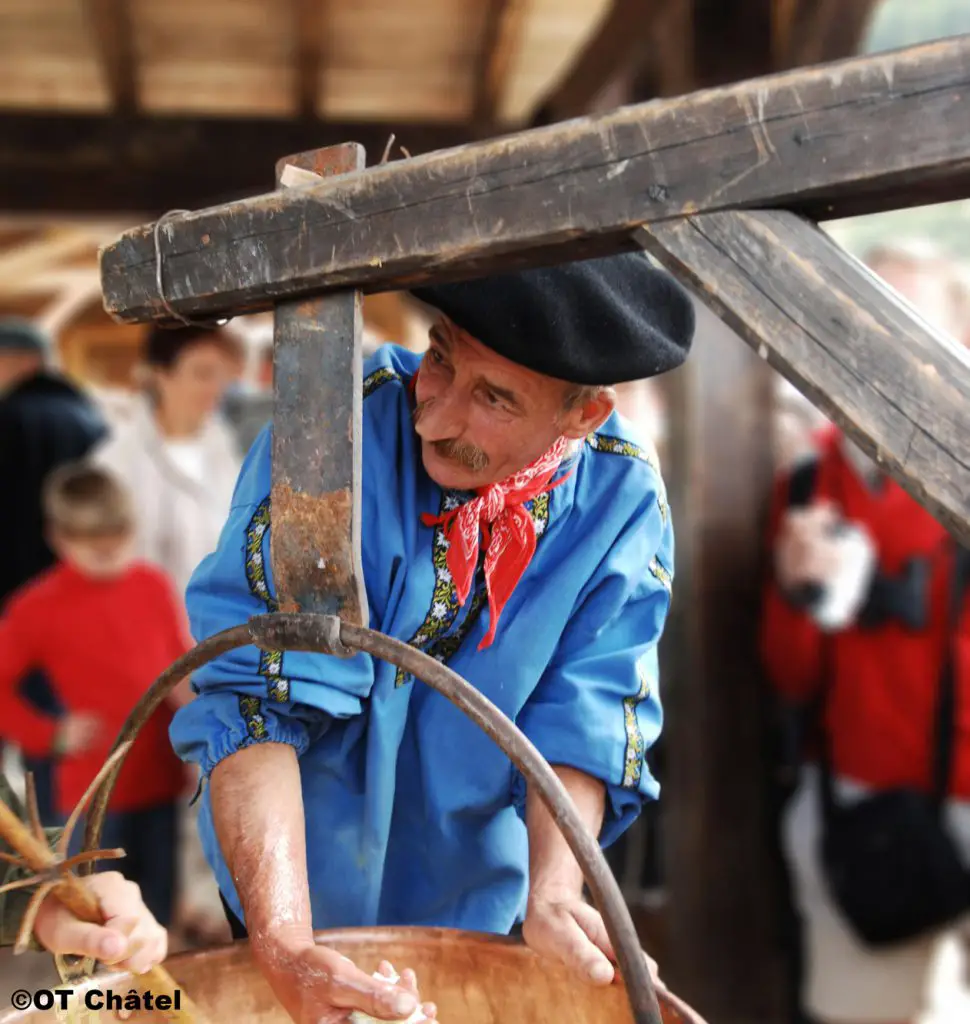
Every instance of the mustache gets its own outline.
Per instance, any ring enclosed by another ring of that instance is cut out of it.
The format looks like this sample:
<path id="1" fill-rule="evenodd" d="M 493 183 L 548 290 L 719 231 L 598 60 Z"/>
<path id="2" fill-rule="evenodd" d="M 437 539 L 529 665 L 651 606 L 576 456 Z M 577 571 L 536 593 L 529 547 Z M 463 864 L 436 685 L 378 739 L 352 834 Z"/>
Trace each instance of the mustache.
<path id="1" fill-rule="evenodd" d="M 488 466 L 489 460 L 487 455 L 478 447 L 456 439 L 431 442 L 433 448 L 438 456 L 444 459 L 455 462 L 473 472 L 481 472 Z"/>
<path id="2" fill-rule="evenodd" d="M 456 439 L 446 439 L 429 442 L 437 455 L 441 458 L 458 464 L 472 472 L 481 472 L 489 465 L 489 458 L 483 450 L 472 444 Z M 412 416 L 415 424 L 419 422 L 423 413 L 432 400 L 416 403 Z"/>

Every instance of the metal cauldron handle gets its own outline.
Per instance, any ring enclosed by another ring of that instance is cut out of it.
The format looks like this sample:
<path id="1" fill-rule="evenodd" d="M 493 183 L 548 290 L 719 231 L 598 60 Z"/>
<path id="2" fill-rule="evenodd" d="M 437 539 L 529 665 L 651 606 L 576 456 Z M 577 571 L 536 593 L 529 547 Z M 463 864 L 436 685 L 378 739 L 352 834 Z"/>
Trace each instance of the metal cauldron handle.
<path id="1" fill-rule="evenodd" d="M 224 652 L 253 644 L 264 650 L 298 650 L 328 654 L 363 652 L 396 665 L 449 699 L 495 741 L 542 797 L 581 867 L 595 903 L 602 915 L 625 982 L 635 1024 L 661 1024 L 662 1019 L 655 988 L 632 920 L 617 883 L 594 836 L 586 828 L 564 786 L 537 749 L 508 717 L 469 683 L 446 666 L 409 645 L 372 630 L 342 621 L 333 616 L 305 613 L 268 613 L 206 639 L 167 669 L 141 699 L 123 726 L 113 749 L 133 739 L 170 692 L 182 679 Z M 123 763 L 122 758 L 92 800 L 85 835 L 84 850 L 97 849 L 111 792 Z M 682 1004 L 675 1006 L 679 1017 L 698 1020 L 691 1010 Z M 81 867 L 87 874 L 91 865 Z"/>

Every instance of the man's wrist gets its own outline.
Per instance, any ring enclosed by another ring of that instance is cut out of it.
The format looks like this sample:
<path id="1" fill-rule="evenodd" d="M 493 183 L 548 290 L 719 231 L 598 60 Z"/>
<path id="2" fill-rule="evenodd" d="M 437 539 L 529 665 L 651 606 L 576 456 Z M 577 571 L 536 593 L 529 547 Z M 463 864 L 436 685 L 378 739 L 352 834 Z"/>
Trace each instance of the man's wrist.
<path id="1" fill-rule="evenodd" d="M 583 897 L 583 880 L 581 874 L 578 879 L 574 877 L 553 877 L 536 879 L 530 886 L 528 898 L 529 904 L 538 903 L 554 903 L 574 901 Z"/>
<path id="2" fill-rule="evenodd" d="M 286 926 L 255 927 L 247 929 L 250 943 L 254 957 L 265 969 L 284 969 L 304 951 L 314 945 L 312 928 L 299 928 L 288 925 Z"/>

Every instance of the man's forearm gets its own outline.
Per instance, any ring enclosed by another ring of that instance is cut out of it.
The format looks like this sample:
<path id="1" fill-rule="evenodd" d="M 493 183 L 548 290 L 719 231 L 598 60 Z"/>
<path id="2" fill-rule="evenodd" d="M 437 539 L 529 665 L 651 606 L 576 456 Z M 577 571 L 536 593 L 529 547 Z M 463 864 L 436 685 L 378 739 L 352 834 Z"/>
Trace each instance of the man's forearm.
<path id="1" fill-rule="evenodd" d="M 293 747 L 277 743 L 263 743 L 246 748 L 220 762 L 212 772 L 210 783 L 213 817 L 222 852 L 241 902 L 249 935 L 256 948 L 268 940 L 299 943 L 312 941 L 312 924 L 306 858 L 305 825 L 299 765 Z"/>
<path id="2" fill-rule="evenodd" d="M 553 817 L 542 802 L 537 792 L 530 788 L 527 795 L 526 816 L 529 844 L 530 874 L 530 897 L 538 894 L 567 898 L 580 896 L 583 888 L 583 876 L 582 871 Z M 575 804 L 584 823 L 595 837 L 600 835 L 605 810 L 605 786 L 601 781 L 573 768 L 562 766 L 553 766 L 555 771 Z"/>

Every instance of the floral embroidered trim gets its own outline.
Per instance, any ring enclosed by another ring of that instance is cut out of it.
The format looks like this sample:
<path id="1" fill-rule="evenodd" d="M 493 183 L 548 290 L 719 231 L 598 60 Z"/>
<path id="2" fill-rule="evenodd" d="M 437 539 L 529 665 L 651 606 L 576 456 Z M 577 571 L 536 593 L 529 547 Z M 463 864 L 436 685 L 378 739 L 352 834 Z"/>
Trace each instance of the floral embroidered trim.
<path id="1" fill-rule="evenodd" d="M 245 720 L 248 734 L 254 740 L 264 740 L 268 735 L 264 718 L 261 712 L 261 703 L 259 698 L 251 696 L 240 696 L 239 701 L 240 713 Z"/>
<path id="2" fill-rule="evenodd" d="M 586 436 L 586 442 L 592 450 L 608 454 L 621 455 L 638 459 L 651 467 L 656 474 L 661 485 L 658 494 L 658 504 L 664 526 L 669 521 L 669 508 L 665 491 L 663 487 L 661 468 L 655 453 L 624 439 L 600 433 L 592 433 Z"/>
<path id="3" fill-rule="evenodd" d="M 487 603 L 487 593 L 476 577 L 475 589 L 466 617 L 454 633 L 448 634 L 457 616 L 459 608 L 456 589 L 446 565 L 448 544 L 439 525 L 433 539 L 433 558 L 436 579 L 431 608 L 422 626 L 409 641 L 410 645 L 420 648 L 440 662 L 445 663 L 456 653 L 478 620 Z M 541 494 L 532 502 L 526 504 L 535 525 L 537 544 L 545 532 L 549 522 L 550 494 Z M 464 496 L 448 491 L 443 497 L 441 513 L 456 507 Z M 413 680 L 410 675 L 398 668 L 395 677 L 395 685 L 400 686 Z"/>
<path id="4" fill-rule="evenodd" d="M 625 729 L 627 738 L 624 759 L 624 767 L 621 785 L 625 788 L 637 789 L 641 780 L 644 763 L 645 749 L 645 742 L 637 717 L 637 707 L 650 695 L 651 689 L 649 680 L 642 664 L 638 664 L 637 671 L 640 684 L 637 694 L 623 699 L 623 709 Z"/>
<path id="5" fill-rule="evenodd" d="M 670 593 L 672 586 L 672 573 L 661 563 L 657 557 L 651 559 L 648 569 L 651 573 L 662 585 Z"/>
<path id="6" fill-rule="evenodd" d="M 270 592 L 266 571 L 264 555 L 264 540 L 271 521 L 269 496 L 259 504 L 246 530 L 246 548 L 245 571 L 250 592 L 265 603 L 268 611 L 273 612 L 278 611 L 278 605 Z M 290 698 L 290 682 L 282 675 L 283 651 L 261 651 L 258 672 L 267 679 L 267 692 L 270 699 L 277 703 L 286 703 Z"/>
<path id="7" fill-rule="evenodd" d="M 410 646 L 425 650 L 452 627 L 459 610 L 457 590 L 447 565 L 447 552 L 450 544 L 444 535 L 443 527 L 439 525 L 434 532 L 432 543 L 432 559 L 435 580 L 430 607 L 422 624 L 408 642 Z M 439 515 L 458 507 L 462 496 L 455 492 L 447 491 L 442 494 Z M 397 668 L 395 676 L 395 686 L 401 686 L 412 677 L 401 668 Z"/>
<path id="8" fill-rule="evenodd" d="M 384 367 L 374 371 L 366 377 L 363 383 L 363 397 L 367 398 L 385 384 L 392 381 L 401 381 L 403 377 L 394 370 Z"/>

